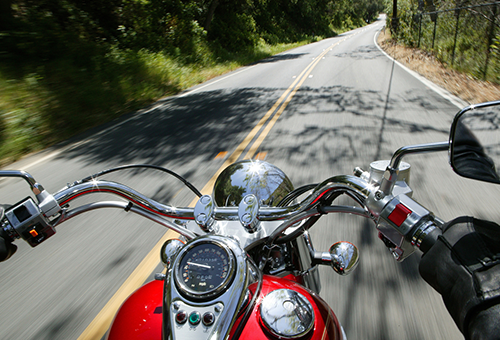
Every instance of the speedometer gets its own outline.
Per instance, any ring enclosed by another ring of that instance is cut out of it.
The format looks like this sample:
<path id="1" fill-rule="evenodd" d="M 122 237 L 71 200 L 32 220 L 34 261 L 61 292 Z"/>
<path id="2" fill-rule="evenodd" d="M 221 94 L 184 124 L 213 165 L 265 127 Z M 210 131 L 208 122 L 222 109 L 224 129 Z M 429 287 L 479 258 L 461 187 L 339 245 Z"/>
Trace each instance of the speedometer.
<path id="1" fill-rule="evenodd" d="M 190 297 L 201 299 L 211 298 L 221 294 L 231 281 L 234 275 L 234 257 L 230 249 L 226 248 L 224 245 L 214 241 L 202 241 L 194 244 L 183 249 L 179 255 L 180 259 L 177 263 L 175 277 L 176 283 L 181 292 Z"/>

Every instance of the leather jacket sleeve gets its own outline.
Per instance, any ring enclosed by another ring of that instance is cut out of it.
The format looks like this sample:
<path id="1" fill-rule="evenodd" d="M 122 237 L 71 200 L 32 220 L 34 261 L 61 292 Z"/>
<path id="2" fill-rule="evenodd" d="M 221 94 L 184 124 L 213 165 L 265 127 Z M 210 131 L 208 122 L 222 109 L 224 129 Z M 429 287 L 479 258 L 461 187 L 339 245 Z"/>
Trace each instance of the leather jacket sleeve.
<path id="1" fill-rule="evenodd" d="M 420 273 L 424 280 L 440 293 L 447 308 L 458 327 L 467 339 L 500 339 L 500 226 L 495 223 L 476 219 L 471 217 L 460 217 L 447 223 L 443 227 L 443 233 L 429 251 L 423 255 L 419 268 Z"/>

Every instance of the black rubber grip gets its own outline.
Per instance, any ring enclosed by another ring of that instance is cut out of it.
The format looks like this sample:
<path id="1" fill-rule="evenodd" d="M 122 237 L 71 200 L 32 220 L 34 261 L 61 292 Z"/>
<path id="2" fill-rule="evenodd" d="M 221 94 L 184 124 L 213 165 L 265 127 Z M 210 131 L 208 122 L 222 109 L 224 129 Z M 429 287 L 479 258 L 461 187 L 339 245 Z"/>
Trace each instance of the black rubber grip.
<path id="1" fill-rule="evenodd" d="M 425 237 L 422 241 L 419 248 L 424 254 L 435 244 L 438 238 L 442 233 L 441 229 L 440 229 L 436 227 L 435 229 L 425 236 Z"/>
<path id="2" fill-rule="evenodd" d="M 2 262 L 8 259 L 15 253 L 17 249 L 16 245 L 12 244 L 12 240 L 5 231 L 1 228 L 0 229 L 0 262 Z"/>
<path id="3" fill-rule="evenodd" d="M 0 262 L 2 262 L 10 258 L 16 251 L 17 250 L 17 246 L 8 241 L 1 237 L 0 238 Z"/>

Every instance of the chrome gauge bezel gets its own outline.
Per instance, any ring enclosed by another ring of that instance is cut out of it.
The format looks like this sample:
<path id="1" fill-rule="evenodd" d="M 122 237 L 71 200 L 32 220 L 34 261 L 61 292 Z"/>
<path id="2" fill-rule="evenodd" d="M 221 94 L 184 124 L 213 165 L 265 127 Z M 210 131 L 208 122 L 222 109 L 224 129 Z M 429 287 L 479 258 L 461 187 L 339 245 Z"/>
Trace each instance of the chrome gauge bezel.
<path id="1" fill-rule="evenodd" d="M 201 239 L 190 243 L 180 251 L 176 259 L 174 270 L 175 271 L 174 278 L 175 284 L 179 292 L 186 298 L 198 301 L 206 301 L 217 297 L 226 291 L 234 279 L 236 270 L 235 265 L 235 257 L 232 250 L 225 244 L 216 240 L 210 239 Z M 206 244 L 216 245 L 224 254 L 228 260 L 228 269 L 227 274 L 223 281 L 215 287 L 202 292 L 191 289 L 183 280 L 183 270 L 181 266 L 183 259 L 191 254 L 193 250 Z"/>

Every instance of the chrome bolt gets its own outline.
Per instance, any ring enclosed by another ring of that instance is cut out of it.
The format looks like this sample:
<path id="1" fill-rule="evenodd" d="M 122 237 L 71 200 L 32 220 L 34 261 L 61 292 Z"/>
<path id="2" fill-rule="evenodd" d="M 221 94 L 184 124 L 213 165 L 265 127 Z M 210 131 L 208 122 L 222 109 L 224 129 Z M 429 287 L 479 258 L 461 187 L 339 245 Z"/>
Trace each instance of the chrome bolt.
<path id="1" fill-rule="evenodd" d="M 198 214 L 200 215 L 197 215 L 196 219 L 197 223 L 202 224 L 206 222 L 206 216 L 207 218 L 206 214 L 202 213 Z"/>
<path id="2" fill-rule="evenodd" d="M 383 192 L 380 190 L 378 190 L 375 194 L 375 198 L 378 200 L 380 200 L 384 198 L 385 196 L 384 192 Z"/>
<path id="3" fill-rule="evenodd" d="M 162 281 L 164 281 L 166 277 L 166 274 L 160 273 L 155 273 L 155 280 Z"/>

